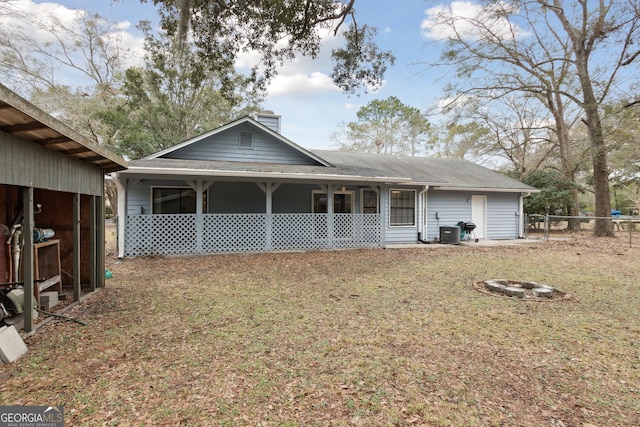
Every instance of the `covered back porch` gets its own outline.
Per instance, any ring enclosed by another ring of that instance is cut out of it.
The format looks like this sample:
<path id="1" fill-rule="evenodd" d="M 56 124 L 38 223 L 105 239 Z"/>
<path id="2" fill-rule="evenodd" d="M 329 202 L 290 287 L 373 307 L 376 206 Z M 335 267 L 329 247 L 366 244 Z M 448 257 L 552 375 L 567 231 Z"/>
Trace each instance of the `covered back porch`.
<path id="1" fill-rule="evenodd" d="M 118 235 L 127 237 L 119 240 L 119 256 L 134 256 L 316 250 L 367 248 L 384 247 L 384 230 L 382 186 L 363 182 L 258 182 L 246 180 L 165 180 L 157 178 L 151 179 L 130 178 L 117 182 L 129 197 L 121 197 Z"/>

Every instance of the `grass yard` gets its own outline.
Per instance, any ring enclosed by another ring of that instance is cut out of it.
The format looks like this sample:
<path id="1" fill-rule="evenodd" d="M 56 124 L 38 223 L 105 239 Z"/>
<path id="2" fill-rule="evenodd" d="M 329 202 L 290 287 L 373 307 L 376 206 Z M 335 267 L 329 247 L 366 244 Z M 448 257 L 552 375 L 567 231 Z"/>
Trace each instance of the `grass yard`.
<path id="1" fill-rule="evenodd" d="M 401 249 L 134 259 L 107 263 L 114 275 L 105 288 L 67 313 L 90 324 L 86 327 L 66 321 L 52 321 L 26 340 L 30 352 L 12 365 L 0 366 L 0 401 L 4 405 L 64 405 L 67 426 L 566 426 L 640 426 L 640 248 L 623 239 L 586 239 L 508 247 L 425 246 L 419 249 Z M 545 302 L 530 302 L 487 295 L 472 289 L 471 282 L 492 278 L 519 279 L 547 283 L 571 295 L 568 299 Z"/>

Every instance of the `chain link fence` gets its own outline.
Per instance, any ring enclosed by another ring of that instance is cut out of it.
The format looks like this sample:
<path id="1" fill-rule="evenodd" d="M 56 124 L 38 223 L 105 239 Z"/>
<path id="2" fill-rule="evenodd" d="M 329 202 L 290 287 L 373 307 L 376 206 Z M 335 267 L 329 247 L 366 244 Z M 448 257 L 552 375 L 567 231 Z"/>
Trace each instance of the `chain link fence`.
<path id="1" fill-rule="evenodd" d="M 633 242 L 640 238 L 640 216 L 627 216 L 619 215 L 608 217 L 582 216 L 571 216 L 549 215 L 526 214 L 525 219 L 527 226 L 525 232 L 525 238 L 532 234 L 542 234 L 545 240 L 547 240 L 556 234 L 566 234 L 567 232 L 578 233 L 582 233 L 588 235 L 593 232 L 594 224 L 597 219 L 607 220 L 612 222 L 613 230 L 616 237 L 628 237 L 630 248 Z"/>

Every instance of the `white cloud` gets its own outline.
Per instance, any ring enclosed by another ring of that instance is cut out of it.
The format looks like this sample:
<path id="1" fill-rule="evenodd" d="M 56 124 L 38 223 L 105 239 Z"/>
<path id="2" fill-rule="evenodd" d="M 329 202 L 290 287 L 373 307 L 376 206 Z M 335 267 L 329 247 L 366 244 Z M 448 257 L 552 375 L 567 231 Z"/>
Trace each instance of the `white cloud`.
<path id="1" fill-rule="evenodd" d="M 340 92 L 340 90 L 333 82 L 329 75 L 316 71 L 310 73 L 296 72 L 291 72 L 294 70 L 287 70 L 275 77 L 268 87 L 268 93 L 272 96 L 288 96 L 297 98 L 332 92 Z"/>
<path id="2" fill-rule="evenodd" d="M 321 34 L 321 45 L 320 52 L 316 58 L 298 56 L 292 60 L 286 62 L 277 69 L 277 75 L 270 83 L 268 87 L 268 95 L 273 96 L 299 98 L 314 95 L 340 92 L 339 88 L 334 84 L 329 74 L 332 68 L 331 51 L 337 47 L 343 40 L 340 36 L 334 36 L 332 32 L 328 30 Z M 240 69 L 248 69 L 260 62 L 260 54 L 256 52 L 246 52 L 239 55 L 235 65 Z M 283 40 L 281 44 L 287 42 Z"/>
<path id="3" fill-rule="evenodd" d="M 454 1 L 449 4 L 442 4 L 426 10 L 426 16 L 421 25 L 422 34 L 425 39 L 442 40 L 457 37 L 474 40 L 479 39 L 490 33 L 498 38 L 505 40 L 527 36 L 528 33 L 504 16 L 518 12 L 514 7 L 502 1 L 485 6 L 466 1 Z"/>

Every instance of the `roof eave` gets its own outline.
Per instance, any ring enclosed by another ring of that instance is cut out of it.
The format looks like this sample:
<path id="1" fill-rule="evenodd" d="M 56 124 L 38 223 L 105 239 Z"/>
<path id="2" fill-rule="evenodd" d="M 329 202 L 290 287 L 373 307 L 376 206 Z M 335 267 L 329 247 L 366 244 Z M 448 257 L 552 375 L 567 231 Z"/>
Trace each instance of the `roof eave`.
<path id="1" fill-rule="evenodd" d="M 189 176 L 217 177 L 236 178 L 299 180 L 307 181 L 312 180 L 344 181 L 349 182 L 368 182 L 389 183 L 398 184 L 411 182 L 411 178 L 377 176 L 347 175 L 325 173 L 321 174 L 298 173 L 292 172 L 256 172 L 236 170 L 227 170 L 184 168 L 166 168 L 144 167 L 130 167 L 125 171 L 120 172 L 126 175 L 165 175 L 178 176 L 182 175 Z"/>
<path id="2" fill-rule="evenodd" d="M 541 191 L 533 188 L 515 188 L 493 187 L 471 187 L 449 186 L 444 186 L 443 185 L 430 187 L 434 190 L 447 191 L 466 191 L 489 192 L 518 193 L 537 193 Z"/>

